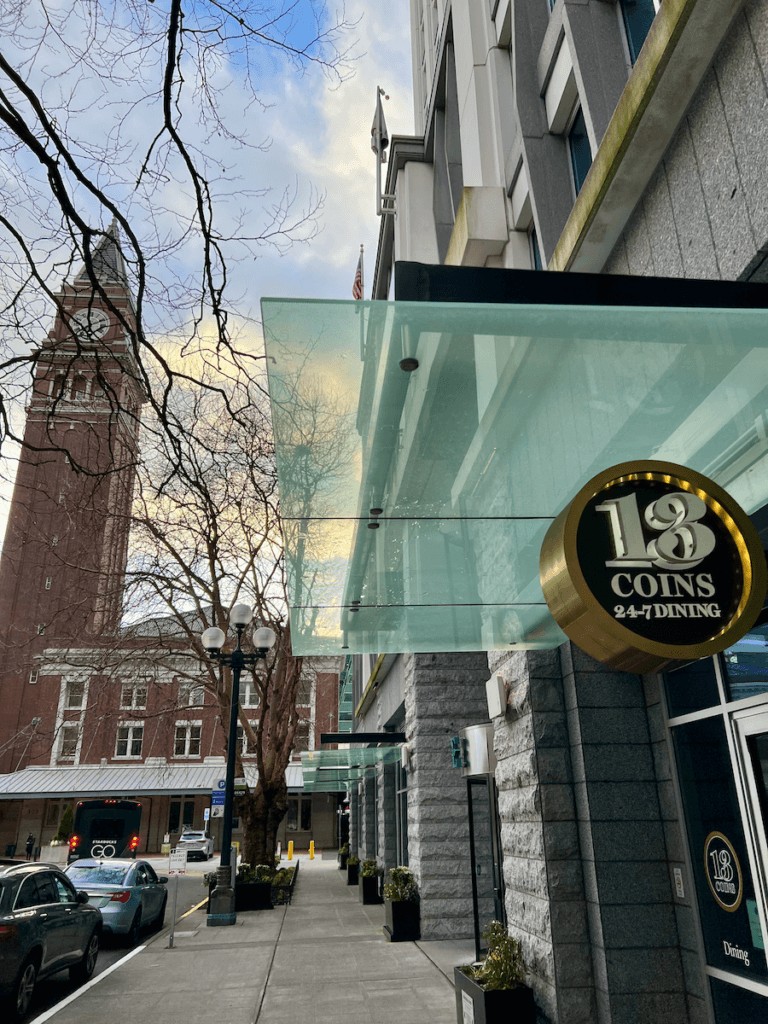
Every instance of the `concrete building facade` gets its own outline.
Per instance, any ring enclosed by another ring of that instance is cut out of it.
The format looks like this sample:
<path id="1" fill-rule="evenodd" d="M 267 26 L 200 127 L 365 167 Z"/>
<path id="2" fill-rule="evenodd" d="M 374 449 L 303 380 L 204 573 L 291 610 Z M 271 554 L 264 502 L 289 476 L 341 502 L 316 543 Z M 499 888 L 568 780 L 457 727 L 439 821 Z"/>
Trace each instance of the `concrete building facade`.
<path id="1" fill-rule="evenodd" d="M 359 657 L 355 729 L 406 732 L 401 764 L 382 766 L 352 790 L 353 835 L 363 856 L 377 856 L 382 866 L 411 863 L 421 883 L 424 938 L 473 935 L 467 794 L 462 773 L 452 766 L 451 742 L 467 726 L 490 722 L 485 682 L 497 677 L 506 694 L 504 713 L 493 718 L 496 793 L 503 868 L 503 902 L 508 928 L 522 943 L 541 1024 L 642 1024 L 662 1018 L 674 1024 L 756 1023 L 768 1015 L 768 962 L 765 955 L 768 876 L 765 797 L 768 667 L 762 618 L 744 642 L 716 658 L 644 677 L 608 670 L 569 643 L 550 651 L 370 655 Z M 391 138 L 378 252 L 371 298 L 396 299 L 394 268 L 397 261 L 456 266 L 765 282 L 768 222 L 764 168 L 768 157 L 768 2 L 764 0 L 411 0 L 416 136 Z M 709 471 L 725 488 L 733 487 L 765 538 L 766 423 L 751 404 L 736 429 L 725 426 L 714 391 L 697 428 L 701 445 L 714 445 Z M 707 881 L 706 842 L 719 828 L 733 835 L 746 886 L 743 917 L 723 910 Z M 526 458 L 558 461 L 558 432 L 567 430 L 568 410 L 562 420 L 528 428 Z M 767 380 L 745 364 L 721 385 L 763 402 Z M 573 399 L 611 415 L 598 364 Z M 476 548 L 480 586 L 497 571 L 513 571 L 502 550 Z M 681 396 L 662 373 L 646 414 L 659 416 Z M 488 509 L 502 509 L 503 485 L 486 482 Z M 509 476 L 525 480 L 523 456 Z"/>

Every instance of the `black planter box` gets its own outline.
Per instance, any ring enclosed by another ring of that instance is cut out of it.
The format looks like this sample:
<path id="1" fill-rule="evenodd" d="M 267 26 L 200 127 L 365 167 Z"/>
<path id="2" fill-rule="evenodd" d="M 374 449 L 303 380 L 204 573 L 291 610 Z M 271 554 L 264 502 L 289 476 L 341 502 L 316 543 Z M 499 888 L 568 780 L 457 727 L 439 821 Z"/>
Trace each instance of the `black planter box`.
<path id="1" fill-rule="evenodd" d="M 384 934 L 392 941 L 414 941 L 420 939 L 420 915 L 418 902 L 394 902 L 384 899 L 385 915 Z"/>
<path id="2" fill-rule="evenodd" d="M 237 882 L 235 888 L 235 911 L 244 911 L 268 909 L 273 909 L 272 886 L 270 882 Z M 215 887 L 215 883 L 211 883 L 208 889 L 210 909 L 210 899 Z"/>
<path id="3" fill-rule="evenodd" d="M 347 885 L 358 885 L 359 869 L 359 863 L 351 864 L 347 862 Z"/>
<path id="4" fill-rule="evenodd" d="M 344 871 L 347 867 L 347 862 L 349 854 L 343 854 L 339 853 L 338 857 L 339 869 Z"/>
<path id="5" fill-rule="evenodd" d="M 360 899 L 363 904 L 377 904 L 381 903 L 381 897 L 379 891 L 379 876 L 359 876 L 359 895 Z"/>
<path id="6" fill-rule="evenodd" d="M 272 886 L 270 882 L 237 882 L 235 888 L 235 911 L 243 911 L 273 909 Z"/>
<path id="7" fill-rule="evenodd" d="M 536 1013 L 532 990 L 527 986 L 522 985 L 514 989 L 487 991 L 465 974 L 459 967 L 454 967 L 454 979 L 458 1024 L 463 1024 L 468 1020 L 476 1024 L 536 1024 Z"/>

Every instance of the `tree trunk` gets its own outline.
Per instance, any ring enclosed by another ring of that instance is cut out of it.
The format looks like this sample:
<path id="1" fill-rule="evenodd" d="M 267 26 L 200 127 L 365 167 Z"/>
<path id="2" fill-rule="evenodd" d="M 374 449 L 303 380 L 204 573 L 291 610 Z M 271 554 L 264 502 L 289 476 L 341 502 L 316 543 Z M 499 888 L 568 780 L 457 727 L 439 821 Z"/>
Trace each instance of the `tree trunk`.
<path id="1" fill-rule="evenodd" d="M 283 777 L 265 786 L 260 778 L 254 789 L 243 796 L 243 816 L 245 827 L 245 845 L 244 858 L 246 862 L 253 866 L 260 864 L 273 865 L 277 844 L 277 834 L 279 826 L 287 810 L 287 786 Z"/>

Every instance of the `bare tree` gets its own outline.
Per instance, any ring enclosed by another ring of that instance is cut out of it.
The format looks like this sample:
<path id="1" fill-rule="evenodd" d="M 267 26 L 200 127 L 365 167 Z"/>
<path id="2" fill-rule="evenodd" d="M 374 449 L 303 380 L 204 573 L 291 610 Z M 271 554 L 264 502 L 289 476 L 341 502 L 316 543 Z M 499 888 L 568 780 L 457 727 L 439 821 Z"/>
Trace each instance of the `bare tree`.
<path id="1" fill-rule="evenodd" d="M 245 371 L 250 377 L 261 353 L 243 336 L 255 315 L 232 271 L 269 249 L 279 252 L 314 235 L 323 197 L 290 182 L 277 187 L 258 179 L 258 158 L 270 140 L 252 137 L 247 129 L 265 102 L 260 94 L 273 69 L 286 62 L 297 74 L 313 68 L 337 84 L 351 72 L 351 29 L 342 8 L 334 15 L 321 0 L 129 0 L 115 6 L 79 0 L 50 5 L 43 0 L 20 0 L 4 4 L 0 14 L 0 166 L 5 184 L 0 202 L 0 258 L 5 266 L 0 295 L 0 438 L 21 442 L 19 405 L 28 387 L 51 307 L 67 314 L 59 284 L 83 264 L 96 301 L 108 307 L 123 326 L 134 365 L 153 412 L 152 423 L 171 439 L 177 463 L 184 459 L 184 429 L 174 414 L 172 391 L 180 380 L 214 392 L 232 417 L 240 415 L 220 377 Z M 118 237 L 135 301 L 132 311 L 117 307 L 102 282 L 93 258 L 106 231 Z M 244 159 L 248 159 L 249 181 L 241 179 Z"/>

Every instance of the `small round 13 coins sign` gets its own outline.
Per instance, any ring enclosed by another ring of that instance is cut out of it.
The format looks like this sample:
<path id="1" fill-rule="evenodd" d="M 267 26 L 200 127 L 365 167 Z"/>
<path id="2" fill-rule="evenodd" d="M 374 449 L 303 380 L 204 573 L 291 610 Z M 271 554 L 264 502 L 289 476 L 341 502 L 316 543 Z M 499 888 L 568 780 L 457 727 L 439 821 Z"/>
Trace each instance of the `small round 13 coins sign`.
<path id="1" fill-rule="evenodd" d="M 726 911 L 735 912 L 742 903 L 743 889 L 742 874 L 739 860 L 731 843 L 723 833 L 714 830 L 706 837 L 704 852 L 705 871 L 710 890 L 717 904 Z"/>
<path id="2" fill-rule="evenodd" d="M 556 621 L 573 642 L 590 655 L 613 667 L 636 672 L 653 671 L 670 662 L 710 656 L 731 646 L 752 627 L 765 601 L 767 580 L 765 556 L 758 536 L 747 515 L 723 489 L 702 475 L 682 466 L 654 461 L 640 461 L 617 465 L 593 478 L 553 522 L 541 547 L 540 572 L 545 599 Z"/>

